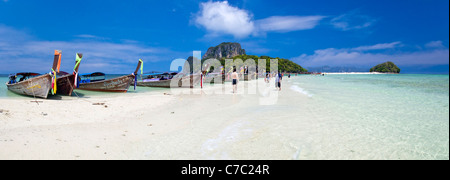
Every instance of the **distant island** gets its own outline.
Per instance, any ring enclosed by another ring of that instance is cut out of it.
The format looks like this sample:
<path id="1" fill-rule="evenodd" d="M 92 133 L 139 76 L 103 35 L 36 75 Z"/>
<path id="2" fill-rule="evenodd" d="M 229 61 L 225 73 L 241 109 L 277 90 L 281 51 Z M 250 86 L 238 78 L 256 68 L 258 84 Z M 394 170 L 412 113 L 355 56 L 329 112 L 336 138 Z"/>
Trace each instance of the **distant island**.
<path id="1" fill-rule="evenodd" d="M 388 62 L 383 63 L 376 66 L 370 69 L 370 72 L 389 73 L 396 73 L 396 74 L 400 73 L 401 69 L 398 67 L 392 62 L 388 61 Z"/>
<path id="2" fill-rule="evenodd" d="M 270 68 L 271 59 L 278 59 L 278 68 L 280 72 L 293 73 L 307 73 L 308 70 L 297 64 L 287 59 L 280 58 L 278 57 L 274 58 L 267 56 L 263 56 L 247 55 L 245 49 L 242 49 L 241 45 L 238 43 L 224 42 L 217 46 L 209 48 L 202 58 L 202 63 L 208 59 L 213 58 L 218 59 L 221 63 L 221 64 L 225 66 L 225 59 L 234 59 L 232 60 L 240 59 L 244 61 L 251 59 L 255 60 L 256 66 L 258 66 L 258 59 L 266 59 L 266 69 L 269 70 Z M 192 67 L 193 57 L 189 57 L 188 62 Z"/>

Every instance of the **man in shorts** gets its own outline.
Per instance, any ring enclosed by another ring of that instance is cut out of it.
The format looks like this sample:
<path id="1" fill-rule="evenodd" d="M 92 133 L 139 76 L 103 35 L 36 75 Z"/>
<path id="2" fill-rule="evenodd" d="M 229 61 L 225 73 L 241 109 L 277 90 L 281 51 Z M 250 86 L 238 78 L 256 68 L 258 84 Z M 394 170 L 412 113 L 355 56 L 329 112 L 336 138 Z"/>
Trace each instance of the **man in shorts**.
<path id="1" fill-rule="evenodd" d="M 236 73 L 236 69 L 235 67 L 231 76 L 232 77 L 233 93 L 236 93 L 237 91 L 237 84 L 239 80 L 239 76 L 237 72 Z"/>

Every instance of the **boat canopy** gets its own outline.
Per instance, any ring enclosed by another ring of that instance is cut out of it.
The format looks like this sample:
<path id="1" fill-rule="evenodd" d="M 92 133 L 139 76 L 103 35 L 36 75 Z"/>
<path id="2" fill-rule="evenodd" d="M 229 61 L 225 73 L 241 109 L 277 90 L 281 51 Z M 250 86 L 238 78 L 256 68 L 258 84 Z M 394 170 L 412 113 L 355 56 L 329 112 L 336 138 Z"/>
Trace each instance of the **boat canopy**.
<path id="1" fill-rule="evenodd" d="M 86 77 L 87 78 L 92 77 L 105 76 L 105 73 L 99 72 L 94 72 L 96 73 L 85 74 L 81 74 L 82 77 Z"/>
<path id="2" fill-rule="evenodd" d="M 175 75 L 179 73 L 175 72 L 153 72 L 151 73 L 146 73 L 142 75 L 145 76 L 152 76 L 167 75 Z"/>
<path id="3" fill-rule="evenodd" d="M 81 84 L 94 82 L 106 80 L 106 76 L 105 73 L 99 72 L 94 72 L 96 73 L 86 74 L 82 74 L 79 76 L 80 82 Z"/>
<path id="4" fill-rule="evenodd" d="M 29 79 L 33 77 L 41 75 L 39 73 L 23 72 L 24 73 L 20 73 L 10 74 L 9 76 L 9 80 L 8 84 L 13 84 L 24 81 L 25 80 Z"/>
<path id="5" fill-rule="evenodd" d="M 17 73 L 9 75 L 9 77 L 16 76 L 37 76 L 41 74 L 37 73 L 27 72 L 23 72 L 21 73 Z"/>

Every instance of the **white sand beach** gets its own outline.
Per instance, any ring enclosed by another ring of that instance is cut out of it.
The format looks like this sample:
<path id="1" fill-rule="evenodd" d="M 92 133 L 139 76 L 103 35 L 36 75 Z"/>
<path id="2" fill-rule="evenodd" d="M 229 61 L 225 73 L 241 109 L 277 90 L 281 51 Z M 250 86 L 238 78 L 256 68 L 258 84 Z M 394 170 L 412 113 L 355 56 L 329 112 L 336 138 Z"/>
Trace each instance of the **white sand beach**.
<path id="1" fill-rule="evenodd" d="M 276 109 L 267 111 L 267 106 L 259 106 L 257 95 L 232 94 L 228 92 L 224 95 L 206 95 L 206 90 L 197 89 L 192 90 L 198 94 L 192 95 L 171 95 L 171 90 L 134 94 L 123 94 L 119 96 L 107 97 L 108 95 L 85 98 L 65 97 L 61 100 L 45 100 L 37 99 L 42 103 L 37 104 L 33 98 L 7 99 L 1 99 L 0 109 L 3 111 L 0 116 L 0 159 L 292 159 L 297 149 L 285 144 L 266 143 L 271 139 L 276 138 L 281 132 L 274 134 L 267 132 L 280 127 L 263 125 L 259 128 L 251 127 L 249 120 L 282 120 L 290 117 L 285 117 L 281 114 L 276 114 Z M 278 150 L 290 152 L 277 152 L 270 149 L 268 145 L 272 146 Z M 286 96 L 291 93 L 287 90 L 281 93 Z M 256 80 L 244 83 L 256 84 Z M 104 103 L 104 105 L 93 105 L 93 103 Z M 260 115 L 259 110 L 267 112 Z M 284 102 L 282 97 L 279 101 Z"/>

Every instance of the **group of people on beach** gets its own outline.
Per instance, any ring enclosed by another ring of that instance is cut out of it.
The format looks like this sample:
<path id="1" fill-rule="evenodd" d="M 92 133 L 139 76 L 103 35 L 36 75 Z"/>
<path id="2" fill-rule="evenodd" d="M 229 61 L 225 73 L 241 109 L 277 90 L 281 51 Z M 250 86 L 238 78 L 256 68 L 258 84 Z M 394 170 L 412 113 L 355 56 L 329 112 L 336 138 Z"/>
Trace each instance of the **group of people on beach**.
<path id="1" fill-rule="evenodd" d="M 274 74 L 273 75 L 269 73 L 266 73 L 265 82 L 267 83 L 271 82 L 270 81 L 271 76 L 275 77 L 275 86 L 277 89 L 277 90 L 281 91 L 281 83 L 283 78 L 283 74 L 279 72 L 278 72 Z M 239 81 L 239 73 L 238 75 L 237 70 L 235 66 L 233 69 L 233 73 L 231 74 L 233 89 L 233 93 L 236 93 L 237 91 L 237 85 Z M 289 77 L 290 79 L 290 74 Z"/>
<path id="2" fill-rule="evenodd" d="M 274 77 L 275 79 L 275 86 L 280 92 L 281 90 L 281 84 L 284 74 L 280 73 L 281 72 L 277 72 L 272 74 L 270 73 L 266 73 L 265 82 L 268 83 L 270 82 L 271 77 Z M 290 79 L 290 74 L 289 77 Z"/>

